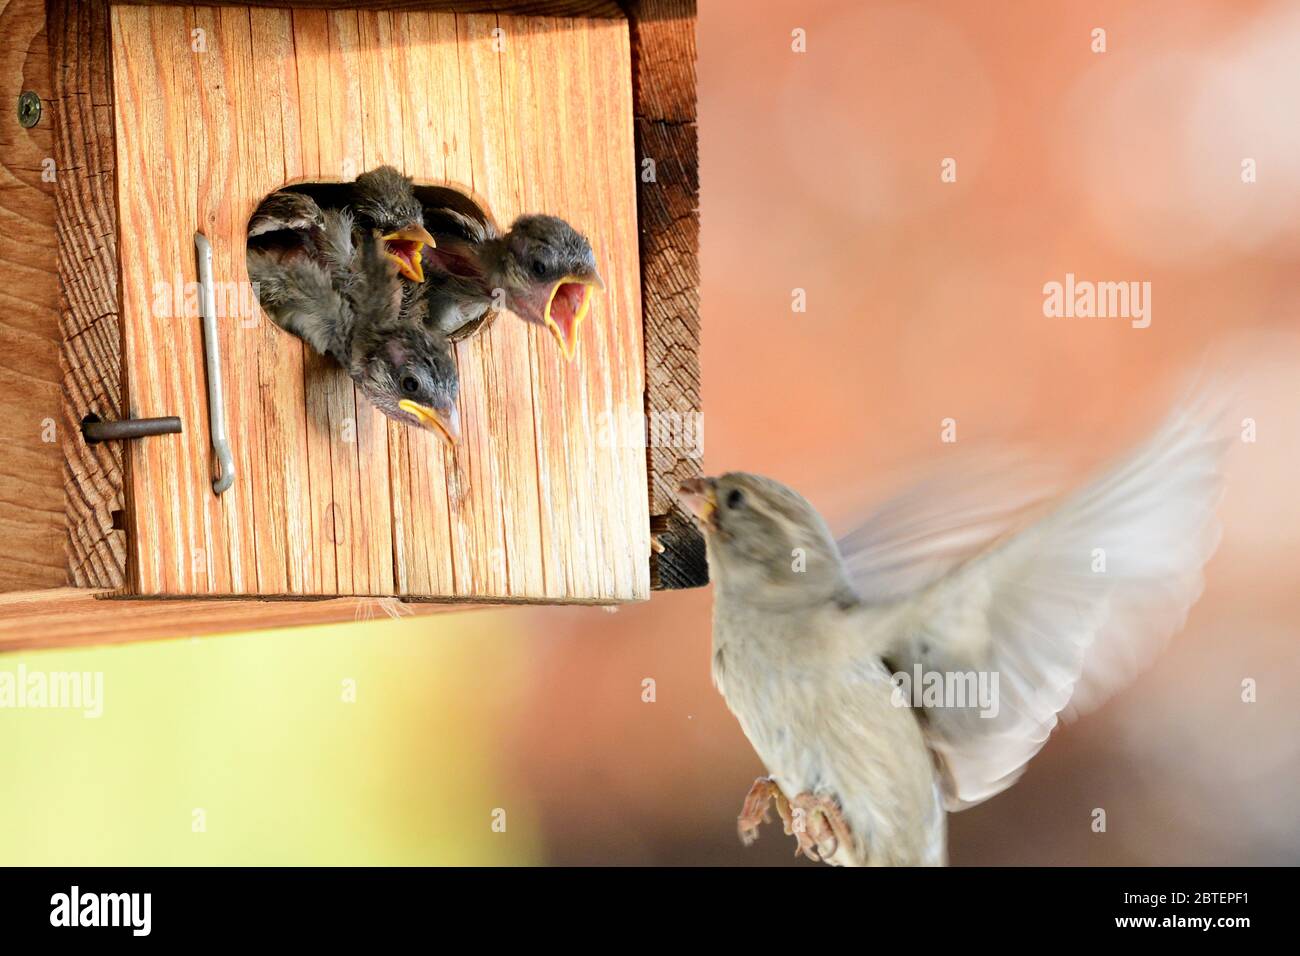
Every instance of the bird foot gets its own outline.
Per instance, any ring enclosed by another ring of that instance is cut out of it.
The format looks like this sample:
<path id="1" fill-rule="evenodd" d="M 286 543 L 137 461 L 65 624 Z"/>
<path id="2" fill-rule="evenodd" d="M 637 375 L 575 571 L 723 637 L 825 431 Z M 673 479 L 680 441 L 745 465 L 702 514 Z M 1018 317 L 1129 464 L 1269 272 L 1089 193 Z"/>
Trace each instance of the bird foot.
<path id="1" fill-rule="evenodd" d="M 834 797 L 805 791 L 797 795 L 790 803 L 792 809 L 792 822 L 786 832 L 793 832 L 797 840 L 795 856 L 802 854 L 814 861 L 829 861 L 842 845 L 852 846 L 852 833 Z"/>
<path id="2" fill-rule="evenodd" d="M 738 820 L 738 832 L 742 843 L 746 846 L 752 845 L 757 839 L 760 825 L 769 821 L 769 808 L 774 801 L 783 821 L 786 834 L 793 834 L 793 820 L 788 800 L 774 781 L 769 777 L 761 777 L 756 779 L 745 799 Z"/>

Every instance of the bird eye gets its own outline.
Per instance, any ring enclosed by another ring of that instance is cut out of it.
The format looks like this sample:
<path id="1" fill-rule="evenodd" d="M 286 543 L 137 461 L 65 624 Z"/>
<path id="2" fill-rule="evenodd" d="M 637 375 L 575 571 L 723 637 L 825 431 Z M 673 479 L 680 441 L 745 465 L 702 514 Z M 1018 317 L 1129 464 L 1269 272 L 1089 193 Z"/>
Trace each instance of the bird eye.
<path id="1" fill-rule="evenodd" d="M 420 387 L 417 379 L 411 375 L 405 375 L 402 379 L 400 384 L 403 392 L 407 394 L 414 394 L 418 392 Z"/>
<path id="2" fill-rule="evenodd" d="M 727 494 L 726 502 L 728 509 L 735 509 L 740 507 L 744 501 L 744 494 L 738 489 L 734 489 Z"/>
<path id="3" fill-rule="evenodd" d="M 535 276 L 540 279 L 545 277 L 547 272 L 547 265 L 540 259 L 534 259 L 532 265 L 532 271 Z"/>

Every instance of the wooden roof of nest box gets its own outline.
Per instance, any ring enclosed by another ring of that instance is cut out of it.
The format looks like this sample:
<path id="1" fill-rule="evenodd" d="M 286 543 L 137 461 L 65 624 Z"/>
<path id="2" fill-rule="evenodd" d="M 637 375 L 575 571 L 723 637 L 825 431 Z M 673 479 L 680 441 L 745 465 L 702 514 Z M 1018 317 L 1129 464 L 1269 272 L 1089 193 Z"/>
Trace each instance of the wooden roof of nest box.
<path id="1" fill-rule="evenodd" d="M 128 640 L 356 618 L 359 598 L 396 597 L 421 609 L 469 604 L 622 602 L 645 599 L 652 588 L 697 586 L 707 578 L 701 536 L 675 503 L 676 485 L 700 472 L 694 3 L 669 0 L 486 0 L 482 2 L 226 3 L 196 7 L 148 3 L 0 0 L 0 25 L 20 24 L 30 43 L 7 46 L 0 64 L 7 92 L 33 88 L 45 107 L 34 128 L 7 120 L 0 164 L 31 171 L 53 154 L 54 183 L 19 175 L 29 209 L 21 241 L 58 252 L 22 321 L 0 319 L 0 344 L 30 377 L 0 437 L 14 451 L 0 467 L 0 521 L 7 557 L 0 565 L 0 649 Z M 243 290 L 245 224 L 263 195 L 289 182 L 340 182 L 386 162 L 505 226 L 524 211 L 560 214 L 589 236 L 607 286 L 581 330 L 577 360 L 566 365 L 543 330 L 503 317 L 457 343 L 464 439 L 453 453 L 432 436 L 389 421 L 357 397 L 347 376 L 272 324 Z M 196 315 L 194 233 L 208 238 L 217 303 L 213 350 Z M 98 419 L 96 436 L 113 435 L 112 423 L 177 417 L 182 428 L 118 441 L 87 442 L 81 423 Z M 224 411 L 234 479 L 224 494 L 214 494 L 214 405 Z M 33 284 L 27 263 L 0 256 L 5 288 Z M 224 386 L 220 404 L 209 402 L 209 350 Z M 35 326 L 52 345 L 43 351 L 23 337 Z M 47 12 L 48 62 L 38 38 Z"/>

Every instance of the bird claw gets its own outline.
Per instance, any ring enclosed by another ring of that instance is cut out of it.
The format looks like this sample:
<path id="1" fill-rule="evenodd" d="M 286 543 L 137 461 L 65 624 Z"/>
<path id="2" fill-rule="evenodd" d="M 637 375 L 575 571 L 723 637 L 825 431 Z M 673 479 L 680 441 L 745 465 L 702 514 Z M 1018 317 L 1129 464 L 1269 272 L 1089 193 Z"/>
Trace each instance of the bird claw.
<path id="1" fill-rule="evenodd" d="M 814 862 L 829 861 L 842 845 L 852 846 L 852 833 L 834 796 L 804 791 L 789 801 L 771 777 L 761 777 L 756 779 L 745 799 L 738 820 L 738 832 L 743 845 L 750 846 L 758 839 L 760 826 L 770 820 L 769 810 L 774 803 L 782 820 L 785 834 L 796 839 L 795 857 L 802 855 Z"/>
<path id="2" fill-rule="evenodd" d="M 829 861 L 837 852 L 841 845 L 852 846 L 852 833 L 837 802 L 833 796 L 806 791 L 797 795 L 790 803 L 793 808 L 793 830 L 797 840 L 796 857 L 801 853 L 814 861 Z"/>
<path id="3" fill-rule="evenodd" d="M 791 835 L 793 826 L 789 803 L 775 782 L 769 777 L 761 777 L 756 779 L 745 799 L 738 820 L 738 832 L 743 845 L 750 846 L 757 840 L 761 824 L 768 822 L 770 805 L 774 802 L 783 821 L 786 833 Z"/>

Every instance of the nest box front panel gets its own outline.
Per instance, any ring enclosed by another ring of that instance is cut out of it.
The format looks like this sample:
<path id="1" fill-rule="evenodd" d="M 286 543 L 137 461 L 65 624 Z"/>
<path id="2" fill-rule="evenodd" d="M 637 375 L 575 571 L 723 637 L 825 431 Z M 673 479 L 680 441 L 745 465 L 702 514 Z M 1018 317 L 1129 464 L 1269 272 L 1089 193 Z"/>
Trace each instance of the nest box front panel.
<path id="1" fill-rule="evenodd" d="M 132 417 L 179 415 L 185 432 L 129 443 L 127 525 L 130 586 L 138 594 L 196 595 L 395 594 L 409 597 L 591 601 L 643 599 L 649 595 L 649 526 L 645 450 L 620 424 L 638 419 L 644 394 L 628 27 L 625 21 L 413 13 L 117 5 L 111 10 L 126 404 Z M 244 266 L 246 220 L 264 195 L 287 182 L 345 180 L 385 162 L 424 182 L 453 185 L 480 201 L 502 227 L 523 211 L 562 215 L 589 236 L 606 286 L 581 329 L 577 358 L 567 365 L 546 332 L 503 312 L 486 330 L 457 344 L 463 440 L 451 451 L 431 433 L 390 422 L 358 395 L 344 372 L 271 323 L 255 303 Z M 224 401 L 237 477 L 231 490 L 215 496 L 193 236 L 199 230 L 213 243 Z"/>

